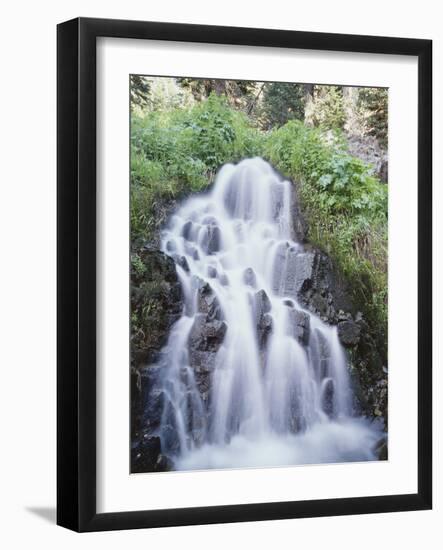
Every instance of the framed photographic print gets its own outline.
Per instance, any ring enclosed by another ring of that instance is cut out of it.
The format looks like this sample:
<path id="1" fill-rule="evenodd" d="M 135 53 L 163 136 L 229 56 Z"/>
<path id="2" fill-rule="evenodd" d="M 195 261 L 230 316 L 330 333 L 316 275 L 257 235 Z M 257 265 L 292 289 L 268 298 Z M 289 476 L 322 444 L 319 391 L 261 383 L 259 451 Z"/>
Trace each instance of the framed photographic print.
<path id="1" fill-rule="evenodd" d="M 431 129 L 432 41 L 425 40 L 81 18 L 58 25 L 58 524 L 79 531 L 105 530 L 428 509 L 432 506 Z"/>

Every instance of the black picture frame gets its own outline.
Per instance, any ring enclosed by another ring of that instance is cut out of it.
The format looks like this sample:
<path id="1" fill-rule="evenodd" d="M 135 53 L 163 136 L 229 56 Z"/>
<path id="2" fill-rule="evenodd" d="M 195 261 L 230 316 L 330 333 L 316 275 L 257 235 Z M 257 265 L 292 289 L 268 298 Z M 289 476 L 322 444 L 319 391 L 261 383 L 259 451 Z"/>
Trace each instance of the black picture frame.
<path id="1" fill-rule="evenodd" d="M 430 40 L 335 34 L 118 20 L 80 18 L 58 24 L 57 35 L 58 60 L 57 95 L 57 179 L 58 183 L 57 220 L 57 286 L 57 365 L 57 524 L 77 531 L 91 531 L 327 516 L 431 509 L 432 503 L 432 186 L 432 44 Z M 418 490 L 416 494 L 252 504 L 110 513 L 96 513 L 96 251 L 96 41 L 98 37 L 142 39 L 351 52 L 406 55 L 418 57 L 418 358 Z"/>

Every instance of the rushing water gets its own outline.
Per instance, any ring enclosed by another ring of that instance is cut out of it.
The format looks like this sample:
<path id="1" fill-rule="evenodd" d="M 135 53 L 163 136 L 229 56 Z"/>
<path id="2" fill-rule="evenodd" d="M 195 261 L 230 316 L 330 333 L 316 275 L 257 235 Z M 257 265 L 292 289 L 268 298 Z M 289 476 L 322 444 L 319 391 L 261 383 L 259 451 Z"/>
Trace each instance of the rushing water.
<path id="1" fill-rule="evenodd" d="M 219 172 L 211 192 L 189 198 L 174 215 L 162 236 L 162 249 L 175 259 L 185 301 L 183 314 L 173 327 L 163 353 L 159 386 L 164 395 L 161 425 L 159 429 L 163 451 L 174 457 L 174 468 L 193 469 L 260 466 L 369 460 L 375 460 L 374 447 L 380 436 L 378 429 L 355 414 L 345 354 L 339 341 L 336 328 L 325 323 L 298 303 L 294 289 L 298 269 L 303 269 L 303 246 L 294 240 L 291 216 L 291 185 L 260 158 L 242 160 L 238 165 L 226 164 Z M 198 303 L 198 293 L 205 282 L 217 306 L 215 328 L 222 334 L 214 352 L 206 354 L 212 358 L 206 394 L 198 387 L 197 374 L 190 357 L 189 342 L 193 328 L 202 318 Z"/>

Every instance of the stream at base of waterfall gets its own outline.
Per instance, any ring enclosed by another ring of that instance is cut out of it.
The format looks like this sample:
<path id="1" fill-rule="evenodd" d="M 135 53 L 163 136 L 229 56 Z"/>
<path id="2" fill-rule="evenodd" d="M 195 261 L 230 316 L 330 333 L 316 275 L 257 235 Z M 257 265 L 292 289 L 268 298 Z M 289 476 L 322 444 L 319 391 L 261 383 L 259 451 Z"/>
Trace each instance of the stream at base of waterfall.
<path id="1" fill-rule="evenodd" d="M 162 233 L 162 250 L 174 259 L 184 298 L 184 307 L 180 319 L 174 324 L 157 364 L 159 374 L 153 391 L 161 408 L 161 419 L 155 433 L 160 437 L 162 452 L 171 459 L 175 470 L 278 466 L 300 464 L 377 460 L 375 448 L 382 434 L 381 427 L 360 416 L 355 407 L 346 354 L 339 340 L 336 327 L 329 325 L 301 305 L 298 299 L 304 266 L 305 249 L 293 236 L 291 183 L 284 180 L 265 160 L 254 158 L 222 166 L 210 192 L 188 198 L 172 216 L 167 227 Z"/>

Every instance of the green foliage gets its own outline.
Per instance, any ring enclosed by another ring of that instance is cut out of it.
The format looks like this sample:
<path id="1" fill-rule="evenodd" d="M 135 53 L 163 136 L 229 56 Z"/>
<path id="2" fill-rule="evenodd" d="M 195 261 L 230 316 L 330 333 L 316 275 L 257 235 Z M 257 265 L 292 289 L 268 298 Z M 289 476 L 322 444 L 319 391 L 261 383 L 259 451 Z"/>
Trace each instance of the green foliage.
<path id="1" fill-rule="evenodd" d="M 318 246 L 325 249 L 336 261 L 344 274 L 351 282 L 355 293 L 354 298 L 363 311 L 385 332 L 387 324 L 387 187 L 378 181 L 363 162 L 345 153 L 341 147 L 325 143 L 322 131 L 306 128 L 301 122 L 293 121 L 269 135 L 265 148 L 266 155 L 273 165 L 293 179 L 301 182 L 300 189 L 301 199 L 308 218 L 310 240 Z"/>
<path id="2" fill-rule="evenodd" d="M 180 199 L 188 194 L 203 191 L 210 185 L 218 168 L 223 164 L 259 154 L 261 137 L 258 131 L 251 126 L 245 114 L 230 108 L 224 97 L 211 94 L 208 99 L 197 104 L 189 109 L 174 109 L 164 112 L 151 112 L 143 116 L 133 112 L 131 118 L 131 229 L 133 246 L 150 239 L 155 231 L 163 222 L 171 202 Z"/>
<path id="3" fill-rule="evenodd" d="M 290 120 L 297 119 L 304 120 L 304 90 L 302 85 L 287 83 L 266 83 L 264 87 L 262 107 L 265 123 L 267 128 L 271 128 L 275 126 L 281 126 Z"/>

